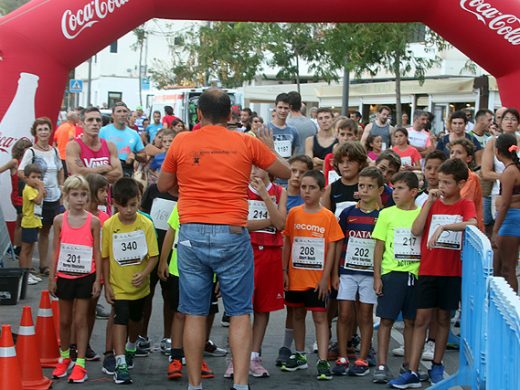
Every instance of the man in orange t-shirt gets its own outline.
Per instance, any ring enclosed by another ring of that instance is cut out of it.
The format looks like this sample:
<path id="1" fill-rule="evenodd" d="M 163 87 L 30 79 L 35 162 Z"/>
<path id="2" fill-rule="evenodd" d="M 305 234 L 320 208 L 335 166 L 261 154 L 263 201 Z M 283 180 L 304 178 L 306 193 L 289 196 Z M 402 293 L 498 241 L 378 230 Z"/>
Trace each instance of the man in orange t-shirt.
<path id="1" fill-rule="evenodd" d="M 179 273 L 180 295 L 179 311 L 186 314 L 184 338 L 190 385 L 195 389 L 201 388 L 201 373 L 202 355 L 205 342 L 205 318 L 208 314 L 214 272 L 218 278 L 226 314 L 231 317 L 229 337 L 233 356 L 234 378 L 235 385 L 247 386 L 252 334 L 250 323 L 254 279 L 253 256 L 249 235 L 246 228 L 248 212 L 247 191 L 252 165 L 257 166 L 280 178 L 286 179 L 290 178 L 290 170 L 286 162 L 275 154 L 272 134 L 263 130 L 258 138 L 227 130 L 226 126 L 231 114 L 231 103 L 228 95 L 221 90 L 212 88 L 207 90 L 200 96 L 198 110 L 202 128 L 195 132 L 185 132 L 177 135 L 166 156 L 157 185 L 160 192 L 179 193 L 178 211 L 181 223 L 177 250 Z"/>
<path id="2" fill-rule="evenodd" d="M 53 137 L 54 141 L 54 145 L 58 147 L 58 153 L 62 162 L 65 172 L 65 177 L 68 176 L 65 163 L 66 157 L 66 147 L 68 142 L 76 137 L 76 126 L 79 122 L 79 118 L 78 114 L 74 111 L 67 112 L 67 121 L 61 124 L 55 131 Z"/>

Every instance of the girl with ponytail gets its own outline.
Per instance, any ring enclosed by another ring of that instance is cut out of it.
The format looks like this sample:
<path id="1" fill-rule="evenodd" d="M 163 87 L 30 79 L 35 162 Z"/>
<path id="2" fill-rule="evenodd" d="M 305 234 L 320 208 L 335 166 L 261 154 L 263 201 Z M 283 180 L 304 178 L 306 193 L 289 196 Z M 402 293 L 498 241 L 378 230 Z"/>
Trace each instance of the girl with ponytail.
<path id="1" fill-rule="evenodd" d="M 493 231 L 493 237 L 495 238 L 499 254 L 499 260 L 495 266 L 495 274 L 504 277 L 514 290 L 518 292 L 518 283 L 516 275 L 516 267 L 518 258 L 520 243 L 520 162 L 519 158 L 520 150 L 516 136 L 513 134 L 508 134 L 504 133 L 497 138 L 496 143 L 496 157 L 506 166 L 500 177 L 500 184 L 501 204 L 499 208 Z"/>

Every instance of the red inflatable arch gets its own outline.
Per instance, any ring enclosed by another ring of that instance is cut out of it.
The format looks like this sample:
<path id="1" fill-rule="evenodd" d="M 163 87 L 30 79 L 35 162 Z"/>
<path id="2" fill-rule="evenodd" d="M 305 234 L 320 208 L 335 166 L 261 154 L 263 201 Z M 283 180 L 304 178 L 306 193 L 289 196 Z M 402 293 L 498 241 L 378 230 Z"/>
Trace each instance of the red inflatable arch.
<path id="1" fill-rule="evenodd" d="M 240 0 L 185 1 L 173 0 L 33 0 L 0 20 L 0 151 L 0 164 L 7 160 L 13 143 L 20 137 L 29 135 L 28 124 L 37 116 L 57 117 L 68 72 L 118 38 L 151 18 L 196 19 L 200 20 L 314 22 L 422 22 L 437 32 L 497 78 L 503 104 L 520 107 L 520 64 L 518 58 L 520 39 L 520 3 L 516 0 L 374 0 L 368 3 L 360 0 L 321 0 L 318 5 L 307 6 L 299 0 L 286 0 L 281 7 L 279 0 L 264 0 L 260 2 L 246 2 Z M 2 191 L 7 183 L 6 173 L 2 177 Z M 7 210 L 12 218 L 12 210 Z"/>

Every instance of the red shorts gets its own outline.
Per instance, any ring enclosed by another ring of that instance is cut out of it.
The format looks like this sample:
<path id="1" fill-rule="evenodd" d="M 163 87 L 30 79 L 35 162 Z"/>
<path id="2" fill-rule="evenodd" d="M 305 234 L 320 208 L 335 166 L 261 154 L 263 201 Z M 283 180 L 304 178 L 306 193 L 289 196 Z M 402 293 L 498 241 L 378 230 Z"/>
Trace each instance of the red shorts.
<path id="1" fill-rule="evenodd" d="M 254 259 L 254 285 L 253 306 L 254 312 L 270 312 L 284 309 L 283 271 L 282 260 L 282 247 L 265 247 L 253 245 Z"/>

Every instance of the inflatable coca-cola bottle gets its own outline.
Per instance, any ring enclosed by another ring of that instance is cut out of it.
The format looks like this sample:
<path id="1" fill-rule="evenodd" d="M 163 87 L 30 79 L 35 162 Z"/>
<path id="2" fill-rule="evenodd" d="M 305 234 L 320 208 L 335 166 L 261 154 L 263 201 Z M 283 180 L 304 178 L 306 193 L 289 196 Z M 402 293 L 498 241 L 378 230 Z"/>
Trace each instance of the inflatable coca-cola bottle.
<path id="1" fill-rule="evenodd" d="M 30 132 L 31 127 L 35 119 L 35 98 L 39 77 L 29 73 L 20 73 L 17 90 L 0 124 L 0 165 L 5 164 L 11 157 L 11 151 L 12 147 L 17 140 L 24 137 L 28 138 L 32 140 L 33 138 Z M 16 219 L 16 212 L 10 201 L 10 196 L 2 196 L 0 199 L 0 205 L 7 221 L 12 221 Z M 10 194 L 11 188 L 10 172 L 6 171 L 0 175 L 0 187 L 4 195 Z"/>

